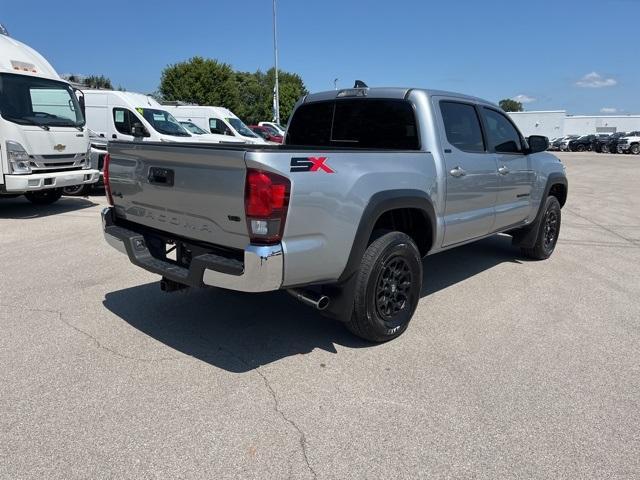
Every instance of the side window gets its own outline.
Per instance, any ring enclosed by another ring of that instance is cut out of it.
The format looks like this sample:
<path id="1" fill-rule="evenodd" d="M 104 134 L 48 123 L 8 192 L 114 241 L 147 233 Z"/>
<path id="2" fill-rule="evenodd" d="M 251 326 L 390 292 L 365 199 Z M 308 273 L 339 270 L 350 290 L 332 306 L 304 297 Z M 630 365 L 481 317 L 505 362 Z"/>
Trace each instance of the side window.
<path id="1" fill-rule="evenodd" d="M 475 107 L 469 104 L 445 101 L 440 101 L 440 107 L 445 127 L 446 137 L 450 144 L 461 150 L 468 152 L 485 152 L 485 147 L 480 122 Z"/>
<path id="2" fill-rule="evenodd" d="M 494 148 L 496 152 L 503 153 L 522 153 L 521 139 L 519 133 L 510 121 L 502 114 L 489 108 L 483 107 L 483 114 L 487 130 L 487 135 L 490 145 Z"/>
<path id="3" fill-rule="evenodd" d="M 122 134 L 127 135 L 132 135 L 132 127 L 134 123 L 140 123 L 138 119 L 130 110 L 122 108 L 113 108 L 113 114 L 114 124 L 117 131 Z"/>
<path id="4" fill-rule="evenodd" d="M 233 134 L 226 124 L 222 120 L 215 118 L 209 118 L 209 128 L 211 133 L 218 134 L 229 135 L 233 136 Z"/>

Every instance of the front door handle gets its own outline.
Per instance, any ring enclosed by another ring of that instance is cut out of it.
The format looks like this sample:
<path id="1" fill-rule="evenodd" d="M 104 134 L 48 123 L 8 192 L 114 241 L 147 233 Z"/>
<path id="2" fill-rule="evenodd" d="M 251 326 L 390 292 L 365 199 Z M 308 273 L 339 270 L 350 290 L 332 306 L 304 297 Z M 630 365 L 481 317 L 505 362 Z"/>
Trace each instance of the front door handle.
<path id="1" fill-rule="evenodd" d="M 502 175 L 506 175 L 511 171 L 504 165 L 499 168 L 498 169 L 498 173 Z"/>
<path id="2" fill-rule="evenodd" d="M 457 178 L 466 175 L 466 171 L 459 166 L 457 166 L 450 170 L 450 175 Z"/>

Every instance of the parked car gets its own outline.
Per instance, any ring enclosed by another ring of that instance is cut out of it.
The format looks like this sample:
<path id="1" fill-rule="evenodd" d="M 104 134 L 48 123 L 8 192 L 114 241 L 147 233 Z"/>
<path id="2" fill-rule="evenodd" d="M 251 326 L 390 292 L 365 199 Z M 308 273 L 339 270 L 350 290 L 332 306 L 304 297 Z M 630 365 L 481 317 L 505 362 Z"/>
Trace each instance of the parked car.
<path id="1" fill-rule="evenodd" d="M 640 131 L 634 131 L 619 139 L 617 146 L 617 153 L 630 153 L 636 155 L 640 154 Z"/>
<path id="2" fill-rule="evenodd" d="M 48 61 L 32 48 L 8 36 L 5 29 L 0 28 L 0 197 L 15 197 L 23 195 L 34 204 L 43 205 L 51 204 L 60 199 L 64 187 L 80 184 L 86 185 L 98 182 L 99 172 L 91 167 L 88 135 L 83 110 L 83 97 L 80 91 L 61 78 Z"/>
<path id="3" fill-rule="evenodd" d="M 362 87 L 307 95 L 295 106 L 283 146 L 234 146 L 168 143 L 139 144 L 132 150 L 130 142 L 111 141 L 105 169 L 109 206 L 101 212 L 105 241 L 128 257 L 133 264 L 162 276 L 161 287 L 166 291 L 205 286 L 249 292 L 286 290 L 299 300 L 342 321 L 354 334 L 373 342 L 392 340 L 406 330 L 422 295 L 423 257 L 501 232 L 509 232 L 526 257 L 545 260 L 554 252 L 561 225 L 561 209 L 568 195 L 564 164 L 546 150 L 548 138 L 540 136 L 523 137 L 511 119 L 496 105 L 477 98 L 454 93 L 416 89 Z"/>
<path id="4" fill-rule="evenodd" d="M 627 132 L 615 132 L 606 138 L 598 142 L 596 146 L 596 151 L 603 153 L 617 153 L 617 144 L 619 139 L 627 135 Z"/>
<path id="5" fill-rule="evenodd" d="M 283 136 L 276 132 L 276 130 L 266 126 L 251 125 L 249 127 L 252 131 L 260 136 L 265 140 L 269 142 L 281 144 L 283 141 Z"/>
<path id="6" fill-rule="evenodd" d="M 611 134 L 605 133 L 607 134 L 599 133 L 594 135 L 596 136 L 596 137 L 592 143 L 592 151 L 597 151 L 595 152 L 601 153 L 602 147 L 602 145 L 608 143 L 609 139 L 610 141 Z"/>
<path id="7" fill-rule="evenodd" d="M 562 141 L 559 144 L 558 149 L 561 151 L 569 151 L 569 142 L 576 139 L 580 137 L 579 135 L 568 135 L 564 137 L 563 137 Z"/>
<path id="8" fill-rule="evenodd" d="M 273 128 L 274 130 L 284 137 L 286 129 L 286 128 L 279 124 L 275 122 L 272 122 L 262 121 L 258 123 L 258 126 L 264 126 Z"/>
<path id="9" fill-rule="evenodd" d="M 548 150 L 552 151 L 553 149 L 553 143 L 559 139 L 561 137 L 551 137 L 553 138 L 549 138 L 549 145 Z"/>
<path id="10" fill-rule="evenodd" d="M 570 151 L 579 152 L 588 151 L 592 151 L 594 148 L 594 144 L 598 138 L 596 135 L 591 134 L 589 135 L 583 135 L 577 138 L 578 139 L 573 139 L 568 142 L 567 149 Z"/>
<path id="11" fill-rule="evenodd" d="M 179 121 L 189 121 L 195 124 L 202 129 L 213 134 L 223 135 L 241 140 L 245 143 L 254 144 L 263 144 L 267 142 L 248 128 L 241 119 L 228 109 L 223 107 L 186 105 L 163 105 L 164 108 L 175 116 Z"/>
<path id="12" fill-rule="evenodd" d="M 567 137 L 556 137 L 549 141 L 549 150 L 552 151 L 559 151 L 562 143 L 565 139 Z"/>
<path id="13" fill-rule="evenodd" d="M 235 137 L 226 135 L 216 134 L 209 133 L 204 130 L 192 122 L 180 120 L 179 123 L 192 135 L 197 138 L 201 141 L 208 141 L 211 143 L 223 143 L 232 144 L 245 143 L 243 140 Z"/>

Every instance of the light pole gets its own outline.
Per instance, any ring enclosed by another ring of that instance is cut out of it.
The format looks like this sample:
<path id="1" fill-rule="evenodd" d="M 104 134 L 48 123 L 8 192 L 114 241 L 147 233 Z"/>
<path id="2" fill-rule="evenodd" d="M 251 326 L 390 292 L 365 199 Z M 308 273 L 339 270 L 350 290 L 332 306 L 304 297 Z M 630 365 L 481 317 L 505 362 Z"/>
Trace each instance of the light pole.
<path id="1" fill-rule="evenodd" d="M 334 90 L 337 90 L 337 81 L 340 79 L 336 78 L 333 81 L 334 86 Z"/>
<path id="2" fill-rule="evenodd" d="M 275 69 L 275 77 L 274 100 L 274 119 L 277 124 L 280 124 L 279 90 L 278 67 L 278 60 L 277 37 L 277 27 L 276 4 L 276 0 L 273 0 L 273 35 L 274 47 Z"/>

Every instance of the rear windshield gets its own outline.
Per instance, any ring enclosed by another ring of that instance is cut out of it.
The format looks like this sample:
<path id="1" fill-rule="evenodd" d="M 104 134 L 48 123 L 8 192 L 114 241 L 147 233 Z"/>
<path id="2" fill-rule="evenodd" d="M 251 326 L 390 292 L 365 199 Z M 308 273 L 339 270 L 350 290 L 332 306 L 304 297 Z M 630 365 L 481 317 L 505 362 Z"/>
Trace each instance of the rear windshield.
<path id="1" fill-rule="evenodd" d="M 373 149 L 418 150 L 420 147 L 414 110 L 411 104 L 405 100 L 381 99 L 346 99 L 304 104 L 297 109 L 291 120 L 287 134 L 287 144 L 300 146 L 343 147 Z"/>

